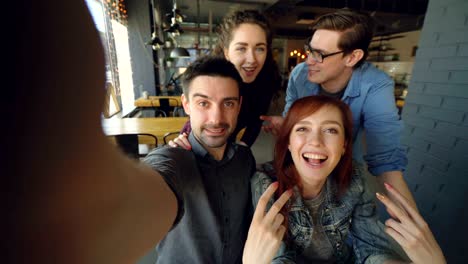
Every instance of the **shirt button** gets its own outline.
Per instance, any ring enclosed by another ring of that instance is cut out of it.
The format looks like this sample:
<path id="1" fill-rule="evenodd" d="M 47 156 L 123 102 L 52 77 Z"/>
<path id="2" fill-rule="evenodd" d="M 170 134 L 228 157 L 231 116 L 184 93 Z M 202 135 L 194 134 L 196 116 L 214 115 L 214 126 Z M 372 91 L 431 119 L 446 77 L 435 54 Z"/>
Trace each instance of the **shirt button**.
<path id="1" fill-rule="evenodd" d="M 336 242 L 336 246 L 338 249 L 341 245 L 342 244 L 338 242 L 337 244 Z"/>
<path id="2" fill-rule="evenodd" d="M 223 197 L 226 197 L 226 193 L 227 192 L 223 191 L 222 192 Z"/>
<path id="3" fill-rule="evenodd" d="M 225 223 L 229 223 L 229 218 L 225 218 Z"/>

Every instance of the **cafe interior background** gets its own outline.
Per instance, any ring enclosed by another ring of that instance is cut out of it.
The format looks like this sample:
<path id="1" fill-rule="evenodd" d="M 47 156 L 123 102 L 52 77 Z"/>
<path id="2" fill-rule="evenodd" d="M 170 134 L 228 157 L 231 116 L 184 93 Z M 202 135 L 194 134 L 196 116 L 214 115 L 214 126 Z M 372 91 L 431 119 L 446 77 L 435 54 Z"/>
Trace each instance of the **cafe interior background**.
<path id="1" fill-rule="evenodd" d="M 216 26 L 230 9 L 256 9 L 264 12 L 271 21 L 274 33 L 273 54 L 283 78 L 282 85 L 283 89 L 272 103 L 270 114 L 280 114 L 284 103 L 284 96 L 289 73 L 295 65 L 305 60 L 304 43 L 310 32 L 310 25 L 317 16 L 345 7 L 367 12 L 373 16 L 377 24 L 375 36 L 370 46 L 369 61 L 392 77 L 395 82 L 395 99 L 405 126 L 402 143 L 407 147 L 409 164 L 405 176 L 421 211 L 431 227 L 450 263 L 461 262 L 468 253 L 466 228 L 460 223 L 467 223 L 468 216 L 464 209 L 467 199 L 464 195 L 468 182 L 468 0 L 408 0 L 328 0 L 306 1 L 270 0 L 253 1 L 213 0 L 86 0 L 101 37 L 106 56 L 106 74 L 108 94 L 103 115 L 105 119 L 161 118 L 156 116 L 157 106 L 143 107 L 137 105 L 136 100 L 154 96 L 181 96 L 179 77 L 188 65 L 199 56 L 210 52 L 217 40 Z M 271 156 L 272 139 L 262 133 L 252 148 L 258 162 L 267 161 Z M 139 262 L 152 263 L 154 257 L 151 252 Z M 171 115 L 185 116 L 182 109 L 171 109 Z M 460 226 L 463 231 L 454 233 L 451 227 Z"/>

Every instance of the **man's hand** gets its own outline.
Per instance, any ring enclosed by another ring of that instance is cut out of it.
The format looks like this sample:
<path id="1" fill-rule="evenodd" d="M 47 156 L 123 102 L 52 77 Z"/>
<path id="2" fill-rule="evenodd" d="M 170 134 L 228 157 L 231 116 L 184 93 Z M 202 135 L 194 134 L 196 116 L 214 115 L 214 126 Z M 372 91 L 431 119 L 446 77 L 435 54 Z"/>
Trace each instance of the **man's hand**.
<path id="1" fill-rule="evenodd" d="M 249 231 L 243 254 L 243 263 L 246 264 L 254 263 L 255 264 L 270 263 L 278 250 L 286 230 L 286 227 L 282 225 L 284 219 L 283 215 L 279 213 L 282 208 L 292 195 L 292 190 L 289 190 L 283 193 L 280 197 L 272 206 L 268 212 L 266 212 L 266 207 L 269 201 L 278 187 L 278 183 L 276 182 L 271 184 L 261 196 L 258 202 Z"/>
<path id="2" fill-rule="evenodd" d="M 284 120 L 283 117 L 279 116 L 265 116 L 263 115 L 259 117 L 261 120 L 269 122 L 267 123 L 269 124 L 264 124 L 262 127 L 263 130 L 268 133 L 272 133 L 275 137 L 277 135 L 280 128 Z"/>

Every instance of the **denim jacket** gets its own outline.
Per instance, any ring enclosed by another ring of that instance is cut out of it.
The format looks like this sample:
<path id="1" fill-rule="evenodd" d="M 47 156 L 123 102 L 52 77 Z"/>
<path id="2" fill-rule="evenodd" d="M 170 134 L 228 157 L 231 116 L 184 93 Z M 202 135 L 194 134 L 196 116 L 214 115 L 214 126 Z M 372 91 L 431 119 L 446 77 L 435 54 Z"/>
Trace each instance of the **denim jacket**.
<path id="1" fill-rule="evenodd" d="M 353 120 L 353 157 L 359 161 L 364 161 L 367 163 L 369 172 L 376 176 L 388 171 L 403 171 L 406 167 L 407 163 L 407 159 L 405 150 L 402 146 L 400 140 L 403 127 L 403 122 L 400 118 L 396 106 L 394 94 L 394 82 L 389 76 L 369 63 L 365 62 L 361 66 L 353 70 L 352 76 L 347 85 L 342 99 L 351 109 Z M 286 95 L 286 103 L 283 114 L 285 116 L 294 101 L 300 98 L 318 94 L 320 86 L 308 80 L 308 67 L 306 63 L 300 63 L 292 70 L 289 80 Z M 361 140 L 364 134 L 367 150 L 364 151 Z"/>
<path id="2" fill-rule="evenodd" d="M 320 221 L 327 236 L 333 248 L 333 253 L 336 263 L 381 263 L 389 259 L 400 259 L 392 249 L 389 238 L 384 231 L 383 223 L 379 222 L 376 213 L 376 207 L 373 196 L 365 185 L 363 177 L 364 168 L 355 162 L 351 184 L 340 200 L 337 196 L 337 186 L 329 177 L 325 185 L 325 199 L 319 210 Z M 308 210 L 304 203 L 297 187 L 295 187 L 293 196 L 290 200 L 290 209 L 288 217 L 288 243 L 283 243 L 272 263 L 296 263 L 296 257 L 310 244 L 314 227 Z M 276 180 L 275 172 L 271 163 L 267 163 L 257 167 L 256 173 L 251 181 L 254 207 L 256 205 L 260 197 L 269 185 Z M 273 204 L 273 198 L 269 203 L 268 208 Z M 352 245 L 348 245 L 347 240 L 352 240 Z M 348 235 L 352 235 L 352 239 L 348 239 Z"/>

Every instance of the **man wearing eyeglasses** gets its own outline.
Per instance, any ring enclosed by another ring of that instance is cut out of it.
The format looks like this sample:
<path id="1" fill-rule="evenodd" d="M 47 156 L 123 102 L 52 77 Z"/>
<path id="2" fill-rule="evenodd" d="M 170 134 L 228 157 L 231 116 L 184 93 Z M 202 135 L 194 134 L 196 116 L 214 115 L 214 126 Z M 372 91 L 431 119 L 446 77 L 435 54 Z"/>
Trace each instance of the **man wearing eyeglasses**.
<path id="1" fill-rule="evenodd" d="M 400 138 L 403 124 L 399 117 L 394 98 L 394 82 L 389 76 L 366 61 L 369 45 L 372 39 L 374 23 L 368 15 L 346 9 L 342 9 L 335 12 L 321 16 L 313 24 L 311 38 L 306 42 L 305 47 L 308 56 L 305 62 L 298 64 L 291 73 L 286 94 L 286 103 L 283 116 L 287 113 L 293 102 L 300 98 L 313 95 L 324 95 L 340 99 L 349 105 L 353 115 L 353 155 L 355 159 L 367 162 L 369 172 L 378 177 L 379 181 L 390 183 L 415 205 L 414 200 L 403 177 L 403 172 L 407 163 L 406 153 L 400 143 Z M 282 124 L 282 116 L 262 116 L 261 119 L 268 121 L 264 126 L 264 131 L 275 133 L 277 128 Z M 364 134 L 366 149 L 362 143 Z"/>

